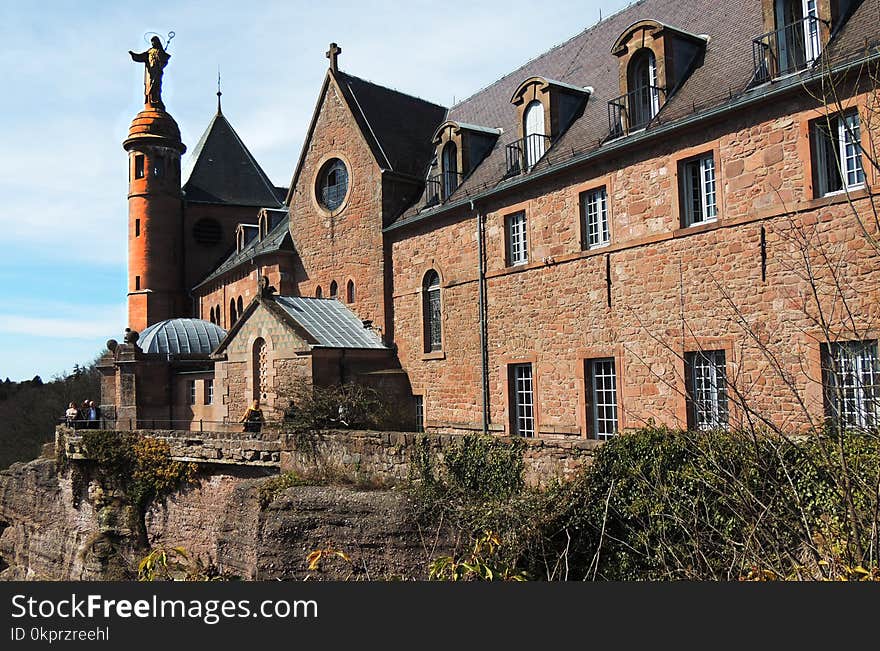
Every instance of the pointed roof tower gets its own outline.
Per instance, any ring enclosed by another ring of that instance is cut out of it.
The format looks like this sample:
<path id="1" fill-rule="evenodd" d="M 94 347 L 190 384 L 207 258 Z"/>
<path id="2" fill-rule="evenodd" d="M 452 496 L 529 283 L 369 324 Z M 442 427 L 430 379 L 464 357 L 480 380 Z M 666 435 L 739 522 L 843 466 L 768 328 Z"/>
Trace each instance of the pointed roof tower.
<path id="1" fill-rule="evenodd" d="M 275 187 L 269 179 L 221 111 L 219 79 L 218 73 L 217 111 L 191 154 L 183 188 L 187 202 L 275 208 L 281 205 L 286 189 Z"/>

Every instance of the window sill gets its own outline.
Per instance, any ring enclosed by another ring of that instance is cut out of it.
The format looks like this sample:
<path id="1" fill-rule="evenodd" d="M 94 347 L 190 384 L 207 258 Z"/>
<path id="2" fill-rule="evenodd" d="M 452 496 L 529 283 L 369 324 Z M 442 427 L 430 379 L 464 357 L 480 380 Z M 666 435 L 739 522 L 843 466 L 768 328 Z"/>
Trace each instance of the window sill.
<path id="1" fill-rule="evenodd" d="M 438 360 L 445 359 L 445 352 L 441 350 L 439 351 L 434 351 L 422 354 L 421 358 L 423 361 L 434 360 Z"/>
<path id="2" fill-rule="evenodd" d="M 719 223 L 718 217 L 694 223 L 690 225 L 681 227 L 673 231 L 673 237 L 683 236 L 681 235 L 696 233 L 713 230 L 718 227 Z"/>
<path id="3" fill-rule="evenodd" d="M 831 198 L 843 196 L 852 193 L 856 193 L 861 191 L 865 189 L 865 184 L 861 183 L 856 185 L 839 190 L 826 193 L 818 198 Z"/>
<path id="4" fill-rule="evenodd" d="M 609 241 L 602 243 L 586 246 L 581 249 L 586 252 L 588 251 L 592 252 L 593 251 L 597 251 L 603 249 L 609 248 L 611 244 L 610 239 Z"/>

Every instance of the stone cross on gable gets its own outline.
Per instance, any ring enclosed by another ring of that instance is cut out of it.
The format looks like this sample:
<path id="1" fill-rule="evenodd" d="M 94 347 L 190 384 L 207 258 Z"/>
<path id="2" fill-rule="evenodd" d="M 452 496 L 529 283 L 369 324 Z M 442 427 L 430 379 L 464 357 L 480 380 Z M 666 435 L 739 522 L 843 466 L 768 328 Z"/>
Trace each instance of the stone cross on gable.
<path id="1" fill-rule="evenodd" d="M 334 73 L 338 72 L 338 57 L 342 52 L 342 48 L 335 43 L 331 43 L 328 50 L 325 55 L 330 61 L 330 68 Z"/>

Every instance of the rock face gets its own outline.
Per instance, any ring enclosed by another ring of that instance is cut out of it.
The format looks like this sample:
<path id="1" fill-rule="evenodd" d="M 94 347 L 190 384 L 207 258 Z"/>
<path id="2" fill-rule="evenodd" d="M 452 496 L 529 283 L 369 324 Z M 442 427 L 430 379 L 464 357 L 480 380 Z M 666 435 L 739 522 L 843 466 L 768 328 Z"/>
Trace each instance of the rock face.
<path id="1" fill-rule="evenodd" d="M 203 476 L 197 484 L 184 489 L 153 505 L 144 516 L 150 546 L 180 546 L 226 573 L 253 580 L 352 579 L 424 578 L 431 559 L 449 550 L 434 544 L 429 533 L 420 531 L 411 518 L 406 493 L 398 490 L 364 490 L 349 486 L 297 486 L 280 491 L 269 505 L 261 509 L 258 489 L 268 473 L 265 469 L 231 468 Z M 95 580 L 131 577 L 137 561 L 147 550 L 136 546 L 131 532 L 120 524 L 125 507 L 112 495 L 107 495 L 75 465 L 58 474 L 54 460 L 41 459 L 0 472 L 0 578 L 10 580 Z M 307 555 L 322 550 L 317 570 L 308 570 Z M 335 552 L 343 551 L 350 560 L 346 560 Z"/>
<path id="2" fill-rule="evenodd" d="M 12 580 L 102 579 L 102 567 L 87 561 L 85 552 L 96 537 L 98 532 L 97 515 L 89 500 L 74 499 L 74 487 L 71 479 L 57 476 L 55 461 L 48 459 L 39 459 L 25 464 L 19 463 L 0 473 L 0 562 L 3 568 L 0 578 Z"/>

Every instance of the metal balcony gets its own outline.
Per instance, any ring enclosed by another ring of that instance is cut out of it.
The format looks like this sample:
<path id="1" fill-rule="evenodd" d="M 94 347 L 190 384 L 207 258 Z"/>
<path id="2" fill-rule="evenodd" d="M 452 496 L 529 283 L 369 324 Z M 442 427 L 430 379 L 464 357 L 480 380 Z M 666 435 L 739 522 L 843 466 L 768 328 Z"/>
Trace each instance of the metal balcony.
<path id="1" fill-rule="evenodd" d="M 551 143 L 551 137 L 540 134 L 531 134 L 506 146 L 507 176 L 516 175 L 529 170 L 541 159 Z"/>
<path id="2" fill-rule="evenodd" d="M 446 171 L 429 177 L 426 182 L 425 206 L 428 207 L 438 204 L 448 199 L 455 190 L 461 184 L 462 176 L 459 172 Z"/>
<path id="3" fill-rule="evenodd" d="M 818 58 L 822 50 L 821 33 L 821 20 L 812 15 L 753 39 L 753 49 L 754 77 L 755 83 L 762 83 L 778 77 L 806 69 Z"/>
<path id="4" fill-rule="evenodd" d="M 642 86 L 608 102 L 608 110 L 609 128 L 612 136 L 620 136 L 642 128 L 646 127 L 657 114 L 666 100 L 666 88 L 654 86 Z"/>

